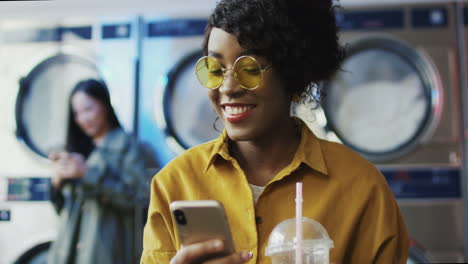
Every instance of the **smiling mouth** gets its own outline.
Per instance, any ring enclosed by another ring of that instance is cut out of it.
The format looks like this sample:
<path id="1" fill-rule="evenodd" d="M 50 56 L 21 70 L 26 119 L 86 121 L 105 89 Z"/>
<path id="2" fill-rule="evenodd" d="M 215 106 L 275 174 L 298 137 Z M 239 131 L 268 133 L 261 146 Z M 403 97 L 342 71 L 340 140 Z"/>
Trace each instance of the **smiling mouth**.
<path id="1" fill-rule="evenodd" d="M 256 106 L 254 105 L 223 105 L 222 108 L 225 115 L 227 121 L 234 123 L 242 121 L 252 114 Z"/>

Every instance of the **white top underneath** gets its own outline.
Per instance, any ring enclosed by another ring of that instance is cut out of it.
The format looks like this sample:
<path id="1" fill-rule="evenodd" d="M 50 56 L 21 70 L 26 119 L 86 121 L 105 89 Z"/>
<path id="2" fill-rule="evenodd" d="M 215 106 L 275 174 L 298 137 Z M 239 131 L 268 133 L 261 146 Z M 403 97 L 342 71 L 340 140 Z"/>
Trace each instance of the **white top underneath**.
<path id="1" fill-rule="evenodd" d="M 253 195 L 254 200 L 254 204 L 256 204 L 258 200 L 259 197 L 265 188 L 264 186 L 259 186 L 251 184 L 249 184 L 251 188 Z"/>

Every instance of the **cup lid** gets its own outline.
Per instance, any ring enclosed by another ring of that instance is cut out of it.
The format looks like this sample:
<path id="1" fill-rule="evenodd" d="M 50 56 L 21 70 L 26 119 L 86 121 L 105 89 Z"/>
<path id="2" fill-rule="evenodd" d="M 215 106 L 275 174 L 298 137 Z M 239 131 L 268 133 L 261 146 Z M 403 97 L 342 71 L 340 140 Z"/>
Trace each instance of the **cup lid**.
<path id="1" fill-rule="evenodd" d="M 296 218 L 291 218 L 282 222 L 275 227 L 270 235 L 268 242 L 268 245 L 265 250 L 265 255 L 269 256 L 286 253 L 295 250 L 297 246 L 296 231 Z M 309 218 L 304 217 L 302 218 L 303 232 L 303 242 L 302 247 L 305 253 L 321 248 L 329 250 L 329 249 L 334 247 L 333 243 L 324 227 L 318 222 Z"/>

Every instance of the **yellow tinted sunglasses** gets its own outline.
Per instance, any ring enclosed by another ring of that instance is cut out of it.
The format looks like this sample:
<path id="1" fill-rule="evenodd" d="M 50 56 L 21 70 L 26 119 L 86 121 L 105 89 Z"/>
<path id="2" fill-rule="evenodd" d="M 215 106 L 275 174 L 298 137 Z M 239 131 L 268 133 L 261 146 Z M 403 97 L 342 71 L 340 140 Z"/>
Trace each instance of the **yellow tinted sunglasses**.
<path id="1" fill-rule="evenodd" d="M 263 72 L 269 69 L 271 65 L 264 68 L 260 65 L 256 59 L 250 56 L 242 56 L 236 59 L 232 68 L 228 69 L 223 68 L 216 58 L 209 56 L 204 56 L 197 61 L 195 72 L 197 77 L 201 84 L 210 89 L 216 89 L 221 86 L 226 76 L 227 71 L 233 70 L 234 76 L 240 84 L 242 88 L 250 90 L 256 89 L 261 83 L 263 79 Z"/>

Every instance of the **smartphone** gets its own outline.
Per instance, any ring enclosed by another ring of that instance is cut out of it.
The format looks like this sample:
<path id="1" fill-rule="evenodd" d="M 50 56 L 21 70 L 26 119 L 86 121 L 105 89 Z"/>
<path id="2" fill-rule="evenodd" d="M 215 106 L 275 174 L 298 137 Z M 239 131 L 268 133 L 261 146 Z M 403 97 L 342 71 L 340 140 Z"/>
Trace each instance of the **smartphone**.
<path id="1" fill-rule="evenodd" d="M 224 208 L 220 202 L 213 200 L 196 200 L 192 201 L 175 201 L 170 204 L 170 209 L 172 213 L 173 219 L 176 223 L 176 227 L 180 241 L 185 246 L 196 243 L 214 239 L 221 239 L 224 243 L 224 250 L 221 254 L 217 254 L 209 257 L 208 259 L 216 258 L 232 254 L 235 252 L 235 248 Z"/>

